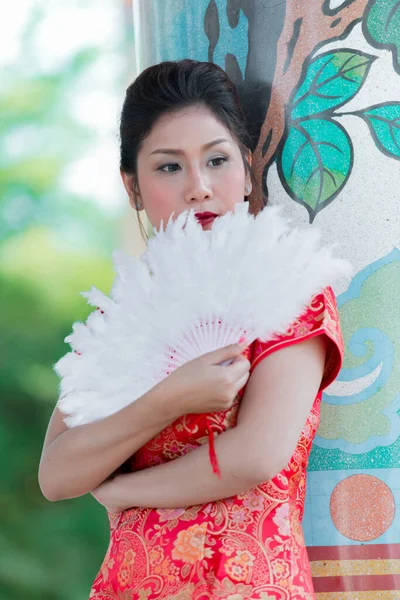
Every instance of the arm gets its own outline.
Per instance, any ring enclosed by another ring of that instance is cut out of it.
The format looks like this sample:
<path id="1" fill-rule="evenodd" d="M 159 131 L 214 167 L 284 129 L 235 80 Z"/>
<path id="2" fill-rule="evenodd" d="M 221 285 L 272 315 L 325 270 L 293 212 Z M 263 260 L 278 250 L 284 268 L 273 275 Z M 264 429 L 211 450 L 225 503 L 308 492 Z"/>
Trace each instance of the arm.
<path id="1" fill-rule="evenodd" d="M 132 474 L 119 476 L 114 480 L 106 483 L 94 492 L 94 496 L 112 512 L 119 512 L 133 506 L 156 508 L 171 508 L 206 503 L 242 493 L 272 478 L 286 466 L 294 451 L 308 415 L 320 387 L 323 375 L 326 349 L 326 338 L 322 335 L 273 352 L 257 365 L 248 382 L 241 406 L 237 426 L 221 434 L 214 442 L 221 470 L 221 480 L 213 474 L 209 461 L 207 444 L 188 454 L 166 464 Z"/>
<path id="2" fill-rule="evenodd" d="M 60 411 L 56 408 L 50 421 L 44 444 L 39 470 L 39 481 L 42 492 L 50 500 L 58 500 L 83 495 L 97 487 L 112 473 L 141 447 L 176 419 L 189 412 L 193 413 L 214 412 L 228 409 L 233 403 L 238 391 L 247 383 L 250 364 L 240 356 L 244 349 L 243 345 L 235 344 L 196 358 L 180 367 L 146 394 L 120 411 L 100 421 L 67 429 Z M 219 366 L 226 359 L 234 359 L 228 367 Z"/>
<path id="3" fill-rule="evenodd" d="M 43 495 L 48 499 L 54 501 L 84 495 L 102 482 L 141 447 L 179 416 L 172 408 L 177 404 L 172 401 L 173 390 L 164 381 L 136 401 L 114 414 L 99 421 L 68 429 L 63 420 L 63 415 L 56 406 L 51 418 L 46 435 L 39 467 L 39 482 Z"/>

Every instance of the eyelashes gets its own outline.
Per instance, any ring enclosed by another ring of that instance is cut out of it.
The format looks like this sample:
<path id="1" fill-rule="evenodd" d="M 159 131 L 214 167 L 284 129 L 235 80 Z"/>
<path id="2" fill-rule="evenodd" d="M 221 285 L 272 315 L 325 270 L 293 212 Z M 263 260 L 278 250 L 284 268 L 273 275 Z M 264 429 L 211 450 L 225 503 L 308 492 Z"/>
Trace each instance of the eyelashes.
<path id="1" fill-rule="evenodd" d="M 215 167 L 220 166 L 229 160 L 229 158 L 225 156 L 220 156 L 212 159 L 208 162 L 218 161 L 222 161 L 217 164 L 218 165 L 212 165 Z"/>
<path id="2" fill-rule="evenodd" d="M 169 162 L 171 163 L 166 163 L 157 168 L 157 172 L 158 171 L 165 173 L 174 173 L 182 169 L 179 163 L 173 162 Z M 230 160 L 227 156 L 219 156 L 213 158 L 208 161 L 207 165 L 211 164 L 210 166 L 213 168 L 217 168 L 221 166 Z"/>
<path id="3" fill-rule="evenodd" d="M 176 172 L 181 167 L 177 164 L 179 163 L 167 163 L 157 168 L 157 171 L 168 173 Z"/>

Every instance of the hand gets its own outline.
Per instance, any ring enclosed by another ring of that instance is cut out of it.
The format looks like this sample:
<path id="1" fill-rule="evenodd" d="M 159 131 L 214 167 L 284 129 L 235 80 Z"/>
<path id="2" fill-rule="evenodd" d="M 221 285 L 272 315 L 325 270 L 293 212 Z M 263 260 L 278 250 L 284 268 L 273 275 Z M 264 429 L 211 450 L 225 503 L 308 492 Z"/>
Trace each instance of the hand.
<path id="1" fill-rule="evenodd" d="M 177 369 L 167 377 L 163 384 L 169 386 L 171 397 L 176 398 L 178 414 L 208 413 L 228 410 L 231 407 L 238 393 L 246 384 L 249 378 L 250 362 L 241 355 L 247 344 L 234 344 L 218 350 L 208 353 L 185 364 Z M 230 365 L 221 365 L 226 361 L 232 361 Z"/>
<path id="2" fill-rule="evenodd" d="M 124 509 L 118 502 L 118 478 L 123 476 L 119 475 L 102 483 L 98 487 L 91 491 L 92 496 L 101 504 L 103 505 L 110 514 L 117 514 L 123 511 Z"/>

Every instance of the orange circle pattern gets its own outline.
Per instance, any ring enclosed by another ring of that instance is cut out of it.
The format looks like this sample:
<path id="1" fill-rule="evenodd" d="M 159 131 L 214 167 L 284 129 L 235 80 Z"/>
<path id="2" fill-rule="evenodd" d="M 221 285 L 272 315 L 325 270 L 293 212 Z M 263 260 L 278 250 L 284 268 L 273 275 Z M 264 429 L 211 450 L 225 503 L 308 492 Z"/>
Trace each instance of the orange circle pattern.
<path id="1" fill-rule="evenodd" d="M 394 497 L 390 489 L 384 482 L 377 478 L 366 474 L 359 474 L 348 477 L 337 484 L 331 496 L 330 503 L 330 510 L 332 521 L 339 532 L 348 538 L 356 541 L 363 542 L 374 540 L 384 534 L 393 522 L 396 510 Z"/>

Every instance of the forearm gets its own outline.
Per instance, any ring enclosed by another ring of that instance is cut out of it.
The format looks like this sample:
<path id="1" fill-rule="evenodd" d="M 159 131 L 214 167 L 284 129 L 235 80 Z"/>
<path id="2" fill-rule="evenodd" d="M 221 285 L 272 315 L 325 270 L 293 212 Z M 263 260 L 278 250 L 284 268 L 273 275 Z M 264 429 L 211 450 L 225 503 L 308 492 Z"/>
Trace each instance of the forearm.
<path id="1" fill-rule="evenodd" d="M 237 426 L 219 435 L 214 442 L 221 473 L 221 480 L 213 473 L 206 444 L 184 456 L 166 464 L 128 475 L 121 475 L 105 489 L 106 503 L 121 510 L 131 507 L 173 508 L 205 503 L 240 494 L 272 478 L 287 465 L 294 452 L 321 384 L 326 350 L 325 339 L 321 336 L 284 349 L 267 356 L 254 370 L 247 386 L 239 411 Z"/>
<path id="2" fill-rule="evenodd" d="M 133 506 L 147 508 L 174 508 L 206 503 L 242 493 L 256 486 L 264 480 L 264 472 L 256 467 L 252 458 L 252 451 L 242 452 L 244 447 L 241 431 L 235 428 L 221 434 L 215 441 L 215 446 L 221 473 L 220 479 L 214 474 L 209 460 L 208 443 L 197 449 L 171 462 L 135 473 L 119 476 L 113 483 L 112 504 L 117 507 L 116 513 Z"/>
<path id="3" fill-rule="evenodd" d="M 129 406 L 108 417 L 96 422 L 68 429 L 56 438 L 43 453 L 39 469 L 39 481 L 43 493 L 49 500 L 58 500 L 80 496 L 89 492 L 99 485 L 142 446 L 175 420 L 178 416 L 173 410 L 168 388 L 161 383 Z"/>

